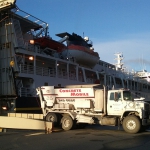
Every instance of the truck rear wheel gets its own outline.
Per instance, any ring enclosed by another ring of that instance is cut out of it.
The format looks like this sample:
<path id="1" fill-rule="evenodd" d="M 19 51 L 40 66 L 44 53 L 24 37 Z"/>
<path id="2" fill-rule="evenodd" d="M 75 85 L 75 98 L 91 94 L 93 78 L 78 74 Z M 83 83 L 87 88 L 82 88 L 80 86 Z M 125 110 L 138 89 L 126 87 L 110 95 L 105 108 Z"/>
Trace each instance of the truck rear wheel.
<path id="1" fill-rule="evenodd" d="M 46 117 L 46 121 L 51 122 L 55 123 L 54 124 L 54 125 L 58 125 L 58 118 L 56 114 L 54 113 L 49 113 Z"/>
<path id="2" fill-rule="evenodd" d="M 65 130 L 69 130 L 73 128 L 74 122 L 70 116 L 66 115 L 64 117 L 63 115 L 61 122 L 62 124 L 62 128 Z"/>
<path id="3" fill-rule="evenodd" d="M 126 132 L 131 133 L 138 133 L 139 132 L 141 128 L 141 124 L 139 119 L 135 116 L 127 116 L 123 121 L 123 128 Z"/>

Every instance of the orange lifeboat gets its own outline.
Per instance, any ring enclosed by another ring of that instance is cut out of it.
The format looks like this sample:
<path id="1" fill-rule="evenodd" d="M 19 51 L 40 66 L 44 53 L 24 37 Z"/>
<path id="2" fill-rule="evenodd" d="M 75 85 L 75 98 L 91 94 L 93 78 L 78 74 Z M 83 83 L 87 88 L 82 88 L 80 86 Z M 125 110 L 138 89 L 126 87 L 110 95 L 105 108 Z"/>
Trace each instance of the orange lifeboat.
<path id="1" fill-rule="evenodd" d="M 56 52 L 61 52 L 65 49 L 67 48 L 64 44 L 54 40 L 52 38 L 48 37 L 39 37 L 41 38 L 34 39 L 35 43 L 41 45 L 39 46 L 43 49 L 48 48 L 58 51 Z"/>

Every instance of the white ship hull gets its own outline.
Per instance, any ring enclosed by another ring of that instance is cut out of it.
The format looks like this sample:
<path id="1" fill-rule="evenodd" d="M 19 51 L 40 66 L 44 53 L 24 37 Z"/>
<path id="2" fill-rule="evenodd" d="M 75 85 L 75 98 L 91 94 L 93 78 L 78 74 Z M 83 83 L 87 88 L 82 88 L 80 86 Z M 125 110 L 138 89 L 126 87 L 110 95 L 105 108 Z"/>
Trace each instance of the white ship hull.
<path id="1" fill-rule="evenodd" d="M 86 66 L 93 68 L 98 62 L 99 61 L 99 57 L 86 52 L 82 50 L 70 49 L 66 50 L 65 49 L 62 53 L 63 57 L 66 57 L 74 59 L 74 61 L 78 63 L 80 66 L 80 64 Z"/>

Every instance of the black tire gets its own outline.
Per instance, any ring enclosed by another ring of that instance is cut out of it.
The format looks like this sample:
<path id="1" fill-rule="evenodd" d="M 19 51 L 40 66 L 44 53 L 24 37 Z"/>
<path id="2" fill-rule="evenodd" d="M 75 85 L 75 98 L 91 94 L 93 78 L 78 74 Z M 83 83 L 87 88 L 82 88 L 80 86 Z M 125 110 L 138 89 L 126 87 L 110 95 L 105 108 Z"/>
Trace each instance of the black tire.
<path id="1" fill-rule="evenodd" d="M 127 116 L 123 121 L 123 128 L 126 132 L 134 134 L 134 133 L 138 133 L 140 131 L 141 127 L 141 123 L 138 117 L 134 116 Z"/>
<path id="2" fill-rule="evenodd" d="M 62 126 L 63 129 L 66 130 L 71 130 L 74 126 L 74 122 L 70 116 L 66 115 L 64 116 L 63 116 L 61 120 Z"/>
<path id="3" fill-rule="evenodd" d="M 46 121 L 51 122 L 53 122 L 55 126 L 58 125 L 58 118 L 56 114 L 54 113 L 48 113 L 48 115 L 46 117 Z"/>
<path id="4" fill-rule="evenodd" d="M 60 126 L 61 125 L 61 121 L 62 115 L 60 114 L 56 114 L 57 116 L 57 126 Z"/>

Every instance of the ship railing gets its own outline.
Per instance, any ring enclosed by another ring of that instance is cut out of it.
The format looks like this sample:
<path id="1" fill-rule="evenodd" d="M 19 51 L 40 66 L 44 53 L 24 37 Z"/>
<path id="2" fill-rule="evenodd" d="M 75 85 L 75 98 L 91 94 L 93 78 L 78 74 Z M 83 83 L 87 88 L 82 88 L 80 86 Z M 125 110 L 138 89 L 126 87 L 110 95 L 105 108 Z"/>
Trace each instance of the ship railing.
<path id="1" fill-rule="evenodd" d="M 58 78 L 62 78 L 67 79 L 68 77 L 68 73 L 66 71 L 58 70 Z"/>
<path id="2" fill-rule="evenodd" d="M 21 89 L 23 86 L 22 80 L 16 80 L 17 93 L 20 97 Z"/>
<path id="3" fill-rule="evenodd" d="M 55 77 L 56 76 L 56 72 L 54 68 L 50 69 L 49 68 L 36 66 L 36 73 L 37 75 L 46 76 Z M 19 66 L 20 70 L 20 73 L 33 74 L 34 74 L 35 69 L 33 65 L 20 64 Z"/>
<path id="4" fill-rule="evenodd" d="M 37 93 L 35 88 L 30 88 L 29 93 L 29 95 L 36 96 Z"/>
<path id="5" fill-rule="evenodd" d="M 133 79 L 134 78 L 132 74 L 125 71 L 116 71 L 118 72 L 114 72 L 115 76 L 116 77 L 121 78 L 126 80 L 131 79 Z"/>
<path id="6" fill-rule="evenodd" d="M 25 50 L 33 52 L 35 52 L 35 48 L 34 45 L 31 44 L 27 41 L 26 40 L 24 46 Z"/>
<path id="7" fill-rule="evenodd" d="M 34 66 L 32 65 L 25 65 L 27 64 L 23 65 L 25 64 L 21 64 L 19 65 L 20 73 L 34 74 Z"/>
<path id="8" fill-rule="evenodd" d="M 136 90 L 135 89 L 134 85 L 130 86 L 132 85 L 128 86 L 131 88 L 128 89 L 132 90 Z"/>
<path id="9" fill-rule="evenodd" d="M 50 68 L 36 66 L 36 73 L 37 75 L 46 76 L 55 77 L 56 75 L 55 69 L 51 68 L 53 69 L 48 69 Z"/>
<path id="10" fill-rule="evenodd" d="M 117 89 L 118 88 L 122 88 L 122 84 L 116 84 Z"/>
<path id="11" fill-rule="evenodd" d="M 23 87 L 19 89 L 19 96 L 22 97 L 29 97 L 37 95 L 36 94 L 36 93 L 35 89 L 31 88 L 29 88 Z"/>
<path id="12" fill-rule="evenodd" d="M 124 77 L 129 75 L 124 72 L 120 70 L 116 71 L 118 72 L 114 71 L 114 72 L 116 75 L 116 77 L 121 78 L 126 78 Z"/>
<path id="13" fill-rule="evenodd" d="M 42 76 L 49 76 L 49 69 L 47 68 L 42 68 Z"/>
<path id="14" fill-rule="evenodd" d="M 36 74 L 39 75 L 43 76 L 43 67 L 40 67 L 36 66 Z"/>
<path id="15" fill-rule="evenodd" d="M 72 80 L 77 80 L 76 75 L 77 74 L 70 73 L 69 75 L 69 79 Z"/>
<path id="16" fill-rule="evenodd" d="M 20 73 L 33 74 L 35 73 L 37 75 L 43 76 L 56 77 L 56 72 L 55 68 L 44 67 L 40 67 L 38 66 L 34 67 L 33 65 L 21 64 L 19 65 Z M 67 71 L 64 70 L 63 72 L 61 69 L 57 71 L 57 74 L 58 78 L 62 78 L 67 79 L 69 78 L 71 80 L 77 80 L 76 74 L 68 74 Z M 88 79 L 88 83 L 93 83 L 93 81 L 90 77 L 90 79 Z M 83 83 L 83 77 L 81 77 L 80 76 L 79 81 L 82 81 Z"/>
<path id="17" fill-rule="evenodd" d="M 41 32 L 47 32 L 48 24 L 45 22 L 35 17 L 28 13 L 26 13 L 26 12 L 22 10 L 17 7 L 11 10 L 14 14 L 14 15 L 19 16 L 21 16 L 24 20 L 28 21 L 29 20 L 31 22 L 33 22 L 31 23 L 37 27 L 39 27 L 39 29 L 38 33 L 35 33 L 35 37 L 36 35 L 39 36 L 43 33 Z"/>
<path id="18" fill-rule="evenodd" d="M 56 73 L 55 69 L 49 69 L 49 76 L 52 77 L 56 77 Z"/>
<path id="19" fill-rule="evenodd" d="M 86 82 L 89 83 L 94 83 L 94 79 L 90 78 L 86 78 Z"/>
<path id="20" fill-rule="evenodd" d="M 149 82 L 145 79 L 140 79 L 140 82 L 144 83 L 148 83 Z"/>
<path id="21" fill-rule="evenodd" d="M 78 75 L 80 76 L 78 76 L 78 81 L 83 82 L 84 82 L 83 76 Z"/>

